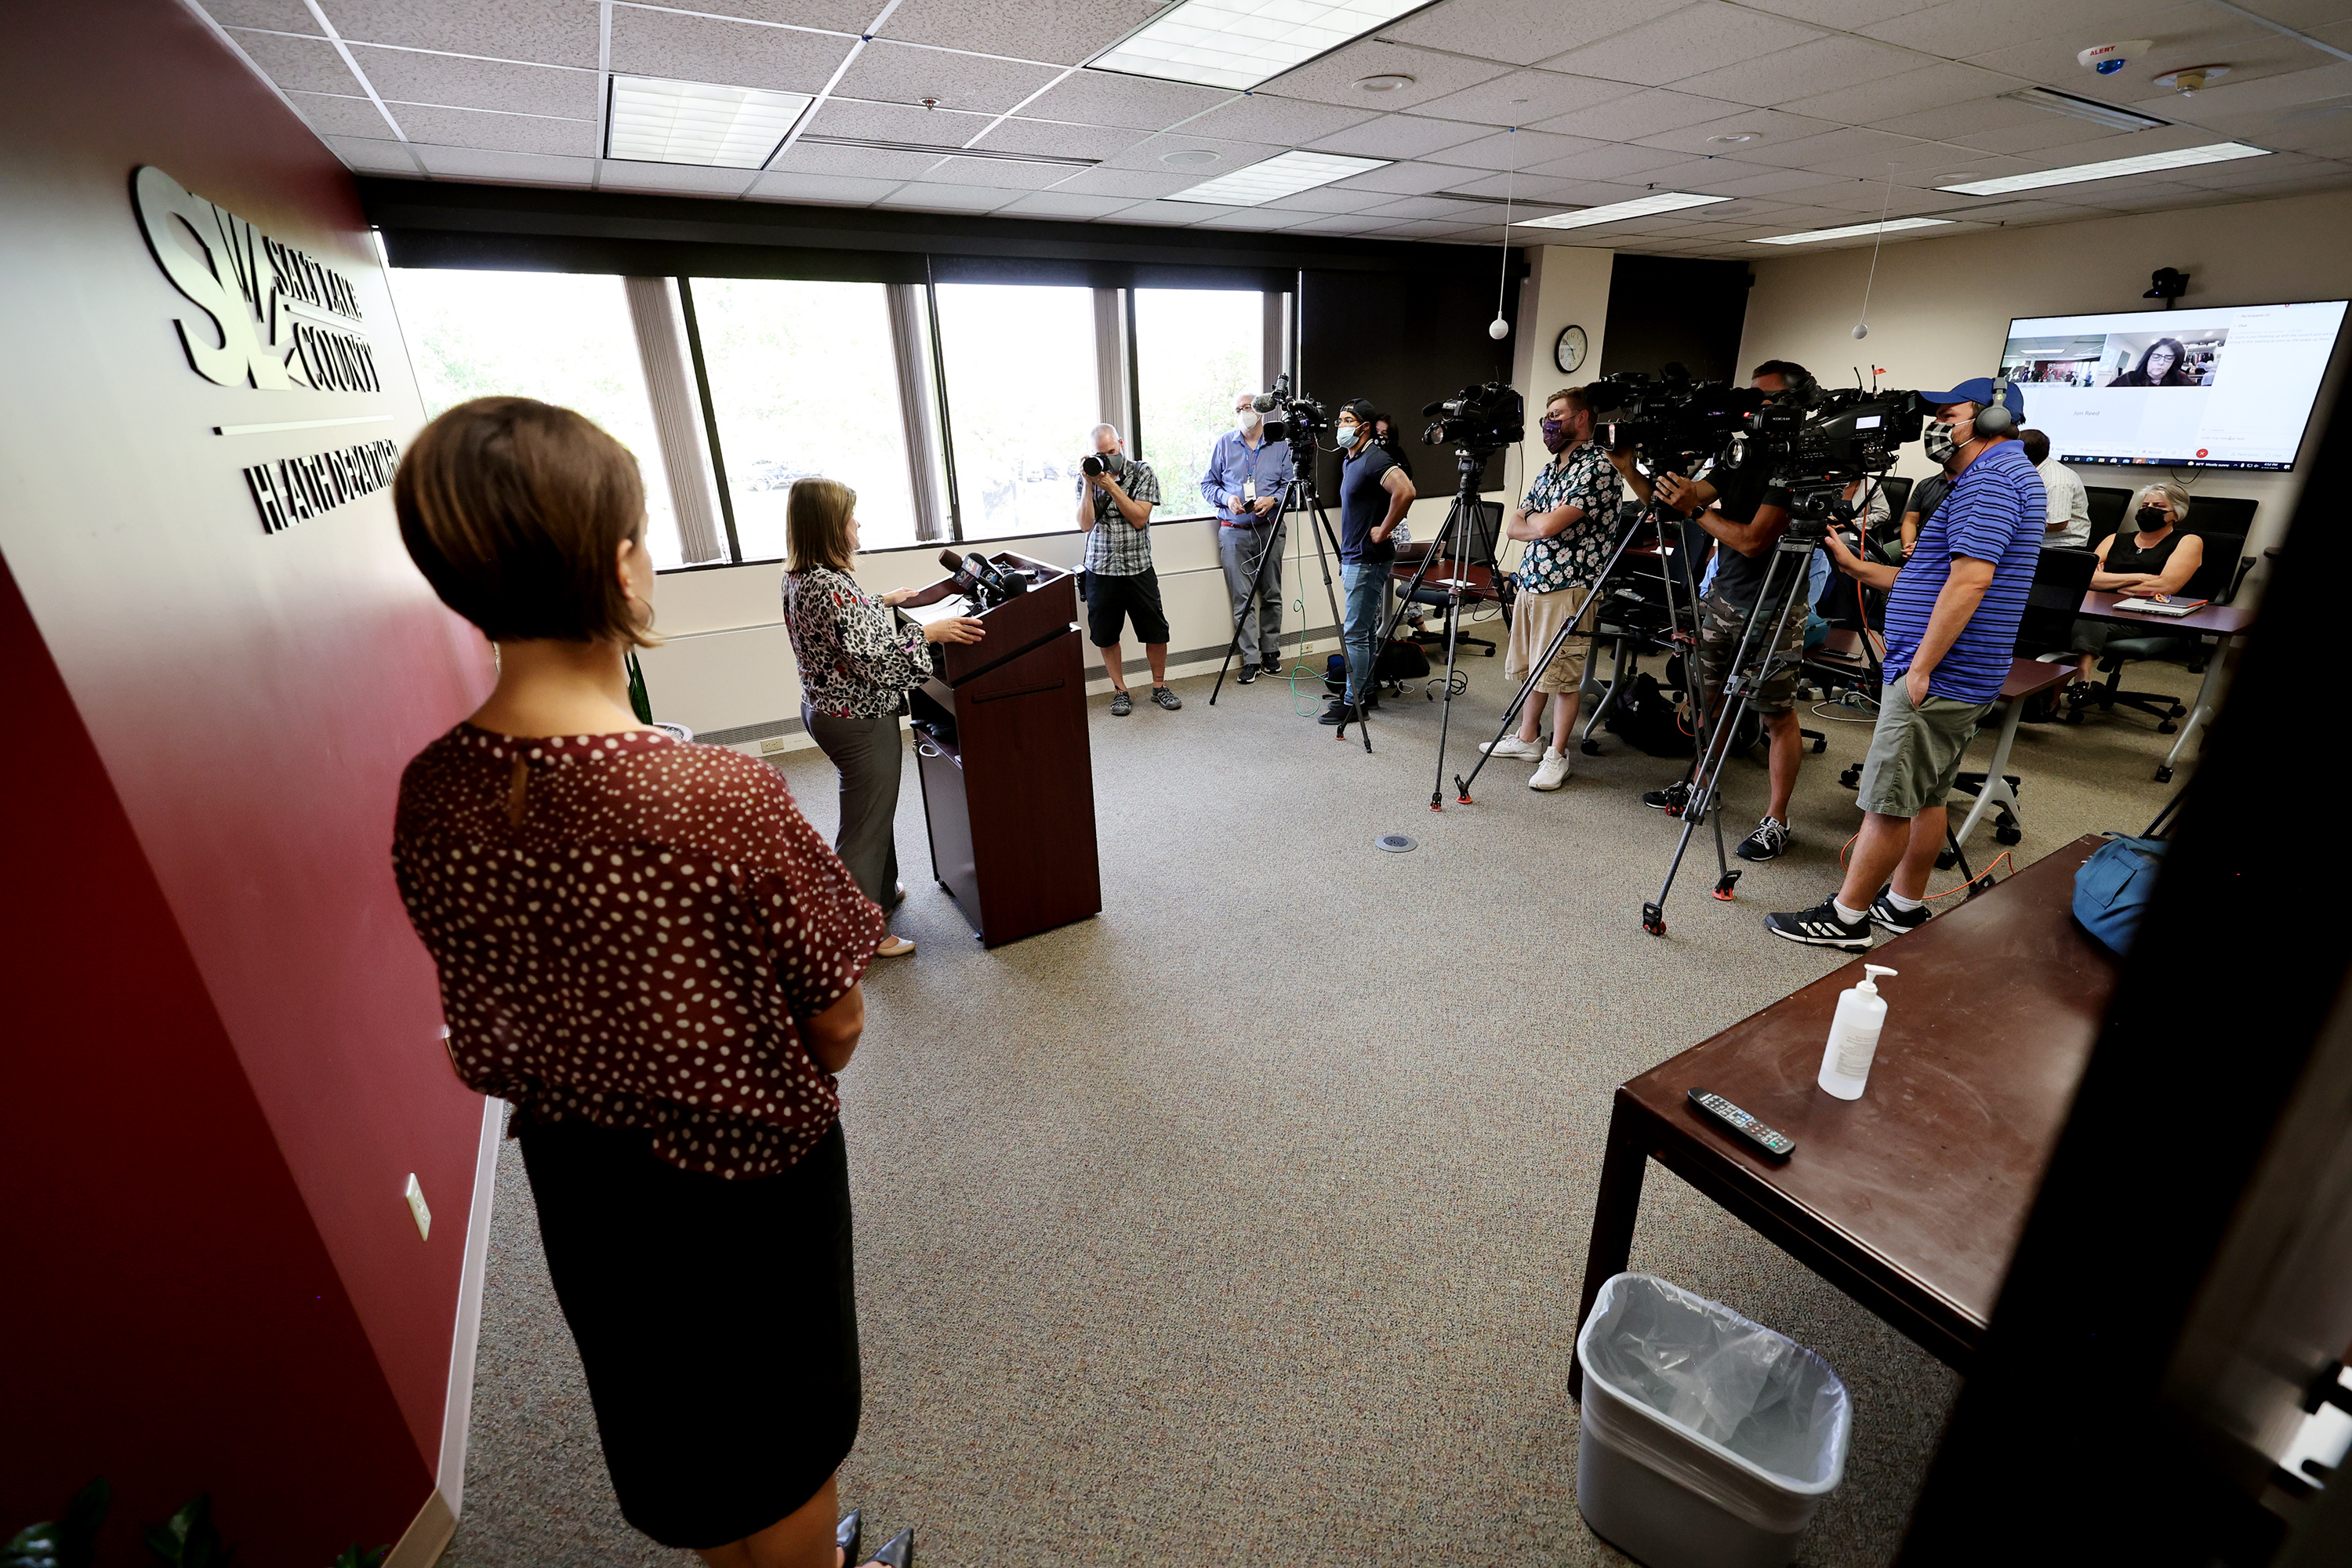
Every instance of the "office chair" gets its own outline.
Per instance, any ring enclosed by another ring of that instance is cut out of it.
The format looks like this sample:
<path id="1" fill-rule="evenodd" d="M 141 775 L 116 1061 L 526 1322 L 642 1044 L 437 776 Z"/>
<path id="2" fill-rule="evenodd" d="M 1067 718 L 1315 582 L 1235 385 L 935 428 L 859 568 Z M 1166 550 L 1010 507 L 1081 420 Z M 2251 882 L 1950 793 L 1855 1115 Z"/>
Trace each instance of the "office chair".
<path id="1" fill-rule="evenodd" d="M 1890 544 L 1898 555 L 1901 521 L 1906 511 L 1908 496 L 1914 487 L 1914 481 L 1908 478 L 1888 475 L 1880 478 L 1876 482 L 1888 500 L 1890 508 L 1887 519 L 1870 537 L 1872 543 Z"/>
<path id="2" fill-rule="evenodd" d="M 2072 630 L 2099 558 L 2093 550 L 2059 546 L 2042 546 L 2013 646 L 2013 657 L 2027 660 L 2053 655 L 2059 659 L 2071 659 Z M 1996 795 L 1996 842 L 2011 846 L 2021 841 L 2021 831 L 2013 814 Z M 1956 774 L 1953 789 L 1969 796 L 1981 796 L 1988 780 L 1985 771 L 1965 771 Z M 2014 802 L 2021 785 L 2021 776 L 2004 773 L 2008 801 Z"/>
<path id="3" fill-rule="evenodd" d="M 1448 556 L 1455 566 L 1486 566 L 1496 585 L 1498 599 L 1505 594 L 1504 574 L 1496 563 L 1504 509 L 1501 502 L 1477 501 Z M 1449 593 L 1435 581 L 1451 574 L 1446 562 L 1432 567 L 1421 588 L 1409 595 L 1409 602 L 1444 611 L 1449 604 Z M 1457 627 L 1454 642 L 1459 648 L 1478 648 L 1488 658 L 1494 657 L 1497 646 L 1493 641 L 1462 634 Z M 1443 626 L 1438 633 L 1421 631 L 1411 634 L 1410 640 L 1424 646 L 1444 646 Z M 1412 558 L 1401 553 L 1400 560 Z"/>
<path id="4" fill-rule="evenodd" d="M 2085 490 L 2090 528 L 2084 547 L 2095 550 L 2100 542 L 2116 531 L 2123 519 L 2125 510 L 2137 492 L 2135 489 L 2085 485 Z"/>
<path id="5" fill-rule="evenodd" d="M 2085 706 L 2095 703 L 2104 711 L 2126 706 L 2158 719 L 2158 733 L 2171 734 L 2189 710 L 2179 700 L 2166 693 L 2122 689 L 2120 686 L 2125 665 L 2141 659 L 2179 659 L 2199 674 L 2211 654 L 2206 638 L 2197 635 L 2166 635 L 2152 628 L 2149 635 L 2111 639 L 2102 647 L 2095 668 L 2108 675 L 2105 683 L 2070 695 L 2067 721 L 2077 723 Z M 2257 502 L 2245 497 L 2193 499 L 2186 531 L 2204 540 L 2204 560 L 2183 588 L 2181 597 L 2207 599 L 2217 604 L 2230 604 L 2255 561 L 2242 552 Z"/>

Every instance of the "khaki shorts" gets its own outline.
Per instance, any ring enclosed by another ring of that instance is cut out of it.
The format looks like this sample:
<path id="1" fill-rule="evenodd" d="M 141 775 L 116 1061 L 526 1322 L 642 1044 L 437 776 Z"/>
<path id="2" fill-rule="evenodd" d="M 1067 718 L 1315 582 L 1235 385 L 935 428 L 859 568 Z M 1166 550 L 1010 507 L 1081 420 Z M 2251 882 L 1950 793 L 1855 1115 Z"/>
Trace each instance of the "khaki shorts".
<path id="1" fill-rule="evenodd" d="M 1522 592 L 1517 595 L 1505 658 L 1504 674 L 1507 679 L 1522 681 L 1561 627 L 1579 618 L 1591 591 L 1588 586 L 1577 585 L 1549 593 Z M 1570 637 L 1537 679 L 1533 689 L 1539 694 L 1572 693 L 1580 689 L 1584 679 L 1591 627 L 1589 616 L 1584 626 Z"/>
<path id="2" fill-rule="evenodd" d="M 1905 679 L 1898 678 L 1882 688 L 1879 713 L 1861 775 L 1857 803 L 1865 811 L 1907 820 L 1947 801 L 1969 743 L 1992 704 L 1971 702 L 1931 694 L 1924 705 L 1913 706 Z"/>
<path id="3" fill-rule="evenodd" d="M 1718 692 L 1730 673 L 1748 627 L 1748 616 L 1712 593 L 1701 604 L 1698 665 L 1701 686 L 1709 693 Z M 1780 662 L 1773 674 L 1759 687 L 1748 706 L 1761 718 L 1790 710 L 1801 665 L 1807 618 L 1802 605 L 1790 611 L 1777 655 Z M 1760 667 L 1763 658 L 1759 646 L 1749 647 L 1749 668 Z M 1759 630 L 1758 645 L 1771 629 L 1769 624 Z"/>

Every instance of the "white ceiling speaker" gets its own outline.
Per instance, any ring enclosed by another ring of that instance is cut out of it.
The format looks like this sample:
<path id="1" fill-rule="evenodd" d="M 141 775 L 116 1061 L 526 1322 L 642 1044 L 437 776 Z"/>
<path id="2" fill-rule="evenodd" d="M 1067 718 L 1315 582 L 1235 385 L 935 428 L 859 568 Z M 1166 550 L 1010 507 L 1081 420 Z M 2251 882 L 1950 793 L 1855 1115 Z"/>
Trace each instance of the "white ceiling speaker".
<path id="1" fill-rule="evenodd" d="M 1202 167 L 1220 161 L 1220 154 L 1213 151 L 1196 148 L 1173 151 L 1160 155 L 1160 161 L 1169 164 L 1182 167 Z"/>
<path id="2" fill-rule="evenodd" d="M 1413 85 L 1416 79 L 1410 75 L 1396 73 L 1384 73 L 1361 79 L 1351 84 L 1359 90 L 1376 94 L 1391 92 Z"/>

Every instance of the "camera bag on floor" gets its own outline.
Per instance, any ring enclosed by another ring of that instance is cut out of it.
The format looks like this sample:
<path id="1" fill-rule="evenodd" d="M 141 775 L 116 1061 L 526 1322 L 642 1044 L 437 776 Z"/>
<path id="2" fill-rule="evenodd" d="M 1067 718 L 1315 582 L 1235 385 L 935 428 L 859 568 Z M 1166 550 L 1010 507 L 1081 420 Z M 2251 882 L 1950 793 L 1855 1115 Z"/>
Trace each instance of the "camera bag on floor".
<path id="1" fill-rule="evenodd" d="M 1657 757 L 1688 757 L 1695 753 L 1694 739 L 1683 727 L 1677 704 L 1666 695 L 1655 678 L 1645 672 L 1635 673 L 1623 698 L 1611 706 L 1605 727 L 1639 751 Z"/>
<path id="2" fill-rule="evenodd" d="M 1373 678 L 1376 685 L 1396 686 L 1404 681 L 1427 678 L 1433 669 L 1421 647 L 1408 641 L 1391 640 L 1376 661 Z M 1343 654 L 1328 655 L 1325 682 L 1327 693 L 1333 696 L 1344 695 L 1346 667 Z"/>

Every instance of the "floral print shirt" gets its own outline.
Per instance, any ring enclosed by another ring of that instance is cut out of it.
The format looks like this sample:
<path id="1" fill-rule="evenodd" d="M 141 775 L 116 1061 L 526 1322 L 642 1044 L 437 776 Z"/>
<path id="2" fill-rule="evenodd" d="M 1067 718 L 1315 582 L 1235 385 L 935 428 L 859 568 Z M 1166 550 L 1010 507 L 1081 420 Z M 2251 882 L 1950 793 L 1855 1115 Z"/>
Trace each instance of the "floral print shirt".
<path id="1" fill-rule="evenodd" d="M 1534 480 L 1521 505 L 1531 517 L 1573 504 L 1582 508 L 1584 517 L 1557 535 L 1528 542 L 1514 581 L 1522 592 L 1551 593 L 1573 586 L 1591 586 L 1606 565 L 1612 547 L 1621 491 L 1621 479 L 1600 444 L 1588 440 L 1570 449 L 1561 459 L 1547 465 Z"/>
<path id="2" fill-rule="evenodd" d="M 847 573 L 821 566 L 783 576 L 782 599 L 785 620 L 799 666 L 804 699 L 818 715 L 838 718 L 877 718 L 898 713 L 905 693 L 935 673 L 931 651 L 919 627 L 902 623 L 891 609 L 866 593 Z"/>

